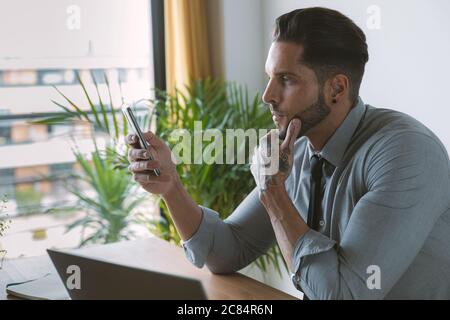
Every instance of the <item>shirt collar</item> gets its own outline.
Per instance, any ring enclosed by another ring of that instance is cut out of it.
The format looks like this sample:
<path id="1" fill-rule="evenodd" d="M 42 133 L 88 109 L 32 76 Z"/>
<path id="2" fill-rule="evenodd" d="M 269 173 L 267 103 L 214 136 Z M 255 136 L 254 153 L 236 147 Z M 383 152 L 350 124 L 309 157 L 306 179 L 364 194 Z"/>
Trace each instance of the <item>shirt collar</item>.
<path id="1" fill-rule="evenodd" d="M 309 160 L 314 155 L 318 154 L 334 166 L 338 167 L 341 161 L 345 151 L 351 140 L 351 138 L 357 127 L 364 113 L 365 109 L 364 103 L 359 96 L 355 106 L 352 108 L 342 123 L 328 140 L 323 148 L 320 152 L 314 151 L 309 142 L 308 145 Z"/>

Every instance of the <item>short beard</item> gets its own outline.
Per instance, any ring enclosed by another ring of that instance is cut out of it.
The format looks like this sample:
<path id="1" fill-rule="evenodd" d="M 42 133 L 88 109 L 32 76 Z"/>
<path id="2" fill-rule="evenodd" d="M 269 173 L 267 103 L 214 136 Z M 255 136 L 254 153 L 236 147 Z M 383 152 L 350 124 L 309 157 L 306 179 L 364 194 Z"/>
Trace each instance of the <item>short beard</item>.
<path id="1" fill-rule="evenodd" d="M 328 116 L 330 112 L 330 108 L 326 105 L 324 97 L 322 90 L 318 94 L 317 101 L 311 105 L 305 110 L 301 113 L 294 116 L 293 118 L 297 118 L 301 120 L 301 129 L 296 139 L 297 139 L 305 135 L 305 133 L 317 125 L 321 122 Z M 284 140 L 287 133 L 287 128 L 279 132 L 279 139 Z"/>

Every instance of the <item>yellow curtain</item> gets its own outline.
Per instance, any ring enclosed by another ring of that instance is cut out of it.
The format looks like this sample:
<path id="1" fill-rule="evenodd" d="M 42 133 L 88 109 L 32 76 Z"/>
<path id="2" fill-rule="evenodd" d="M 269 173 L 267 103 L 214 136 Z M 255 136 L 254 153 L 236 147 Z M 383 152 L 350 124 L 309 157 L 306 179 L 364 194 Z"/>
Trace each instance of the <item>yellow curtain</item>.
<path id="1" fill-rule="evenodd" d="M 207 27 L 206 4 L 206 0 L 165 0 L 165 39 L 166 43 L 165 47 L 166 57 L 166 83 L 168 92 L 173 93 L 175 88 L 181 88 L 185 85 L 189 84 L 191 80 L 203 79 L 209 77 L 211 71 Z"/>

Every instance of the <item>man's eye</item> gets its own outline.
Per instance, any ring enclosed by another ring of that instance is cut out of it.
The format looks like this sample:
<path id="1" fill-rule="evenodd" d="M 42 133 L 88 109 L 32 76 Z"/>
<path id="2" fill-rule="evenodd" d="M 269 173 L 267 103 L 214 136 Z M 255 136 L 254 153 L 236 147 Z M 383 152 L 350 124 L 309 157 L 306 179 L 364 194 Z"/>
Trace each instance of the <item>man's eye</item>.
<path id="1" fill-rule="evenodd" d="M 287 76 L 281 76 L 281 80 L 284 82 L 289 82 L 290 80 L 291 79 Z"/>

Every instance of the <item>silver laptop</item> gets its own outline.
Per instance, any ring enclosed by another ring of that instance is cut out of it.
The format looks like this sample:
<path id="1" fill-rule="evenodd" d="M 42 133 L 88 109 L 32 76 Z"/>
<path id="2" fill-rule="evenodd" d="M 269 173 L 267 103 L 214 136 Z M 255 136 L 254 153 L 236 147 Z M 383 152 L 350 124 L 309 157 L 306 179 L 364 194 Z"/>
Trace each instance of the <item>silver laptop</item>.
<path id="1" fill-rule="evenodd" d="M 149 299 L 166 300 L 203 300 L 207 298 L 203 286 L 199 280 L 121 265 L 72 253 L 50 250 L 47 251 L 70 297 L 75 300 L 105 299 L 120 299 L 145 300 Z"/>

